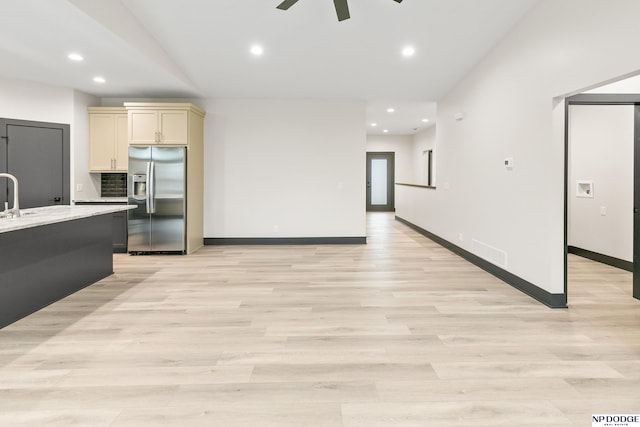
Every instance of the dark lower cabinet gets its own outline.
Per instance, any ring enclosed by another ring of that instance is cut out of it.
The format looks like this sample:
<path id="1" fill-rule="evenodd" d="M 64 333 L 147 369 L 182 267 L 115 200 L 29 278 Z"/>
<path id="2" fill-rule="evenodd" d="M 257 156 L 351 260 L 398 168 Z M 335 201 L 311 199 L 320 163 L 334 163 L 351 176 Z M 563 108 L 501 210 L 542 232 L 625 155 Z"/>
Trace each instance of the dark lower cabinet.
<path id="1" fill-rule="evenodd" d="M 110 231 L 111 218 L 109 214 L 95 216 L 0 233 L 0 304 L 0 329 L 5 326 L 106 277 L 113 273 L 113 257 L 110 239 Z M 61 314 L 52 321 L 51 327 L 63 327 L 65 316 Z"/>
<path id="2" fill-rule="evenodd" d="M 123 212 L 118 212 L 113 214 L 112 234 L 113 238 L 113 253 L 127 253 L 128 234 L 127 219 L 127 212 L 125 211 Z"/>
<path id="3" fill-rule="evenodd" d="M 112 233 L 113 253 L 127 253 L 128 234 L 127 211 L 117 212 L 112 214 Z M 101 202 L 76 202 L 75 205 L 92 205 L 115 204 L 120 204 L 124 205 L 127 203 Z"/>

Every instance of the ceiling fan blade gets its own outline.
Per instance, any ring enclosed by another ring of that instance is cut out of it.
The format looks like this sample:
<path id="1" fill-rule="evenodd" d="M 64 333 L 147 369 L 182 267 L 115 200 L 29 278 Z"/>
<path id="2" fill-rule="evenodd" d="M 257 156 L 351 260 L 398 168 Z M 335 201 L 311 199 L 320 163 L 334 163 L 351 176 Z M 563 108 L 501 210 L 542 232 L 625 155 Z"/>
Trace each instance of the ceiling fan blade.
<path id="1" fill-rule="evenodd" d="M 287 10 L 292 6 L 298 2 L 298 0 L 284 0 L 281 4 L 277 6 L 277 8 L 283 10 Z"/>
<path id="2" fill-rule="evenodd" d="M 396 1 L 398 3 L 402 3 L 403 0 L 393 0 Z"/>
<path id="3" fill-rule="evenodd" d="M 336 11 L 338 18 L 339 22 L 350 18 L 350 15 L 347 0 L 334 0 L 334 3 Z"/>

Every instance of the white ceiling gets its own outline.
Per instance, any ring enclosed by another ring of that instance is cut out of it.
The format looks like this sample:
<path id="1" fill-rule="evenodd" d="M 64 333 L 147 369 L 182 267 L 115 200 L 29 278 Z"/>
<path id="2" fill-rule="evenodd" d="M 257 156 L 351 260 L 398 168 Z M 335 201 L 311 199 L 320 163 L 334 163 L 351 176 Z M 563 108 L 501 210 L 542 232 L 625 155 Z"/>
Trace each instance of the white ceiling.
<path id="1" fill-rule="evenodd" d="M 401 5 L 391 0 L 349 0 L 351 19 L 338 23 L 332 0 L 301 0 L 286 12 L 275 8 L 282 0 L 3 0 L 1 9 L 0 44 L 0 76 L 70 87 L 101 97 L 250 98 L 308 99 L 319 100 L 361 100 L 367 102 L 367 121 L 379 124 L 368 133 L 411 134 L 435 122 L 435 102 L 448 92 L 521 18 L 537 0 L 405 0 Z M 248 50 L 255 42 L 265 47 L 261 57 L 252 56 Z M 66 58 L 70 52 L 80 52 L 86 59 L 81 63 L 73 63 Z M 417 54 L 409 59 L 400 53 L 405 45 L 414 45 Z M 107 79 L 105 84 L 96 84 L 92 80 L 97 74 Z M 391 115 L 385 111 L 393 106 L 397 111 Z"/>

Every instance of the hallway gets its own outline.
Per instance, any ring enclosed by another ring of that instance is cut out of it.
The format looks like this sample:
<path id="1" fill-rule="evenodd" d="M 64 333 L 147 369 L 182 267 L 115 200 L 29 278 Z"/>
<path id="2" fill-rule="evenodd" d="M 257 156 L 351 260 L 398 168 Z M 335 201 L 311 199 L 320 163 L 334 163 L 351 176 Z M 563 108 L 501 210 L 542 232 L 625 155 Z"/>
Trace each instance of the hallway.
<path id="1" fill-rule="evenodd" d="M 569 310 L 551 310 L 395 221 L 391 213 L 368 214 L 368 244 L 335 246 L 209 246 L 190 256 L 114 256 L 114 275 L 0 331 L 0 425 L 159 426 L 367 426 L 493 426 L 591 426 L 591 414 L 640 412 L 640 301 L 631 299 L 630 274 L 572 256 L 570 264 Z"/>

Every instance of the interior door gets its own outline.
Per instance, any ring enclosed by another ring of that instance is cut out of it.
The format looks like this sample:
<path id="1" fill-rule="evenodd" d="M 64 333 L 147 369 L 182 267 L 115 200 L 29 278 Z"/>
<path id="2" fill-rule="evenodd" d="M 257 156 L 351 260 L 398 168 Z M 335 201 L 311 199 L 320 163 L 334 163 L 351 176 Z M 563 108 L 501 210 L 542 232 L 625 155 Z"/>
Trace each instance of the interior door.
<path id="1" fill-rule="evenodd" d="M 70 166 L 70 154 L 69 125 L 8 119 L 0 119 L 0 131 L 4 147 L 4 159 L 0 160 L 0 167 L 4 167 L 5 171 L 17 177 L 19 184 L 19 197 L 20 209 L 59 204 L 70 204 L 69 172 Z M 8 200 L 10 204 L 13 199 L 13 186 L 6 181 L 0 191 L 6 195 L 0 202 Z"/>
<path id="2" fill-rule="evenodd" d="M 395 181 L 394 170 L 395 156 L 393 152 L 367 152 L 366 175 L 366 211 L 395 211 L 394 194 L 394 185 Z"/>

